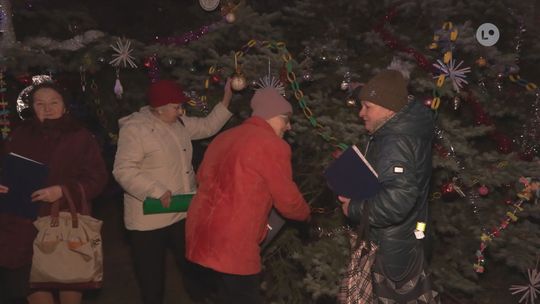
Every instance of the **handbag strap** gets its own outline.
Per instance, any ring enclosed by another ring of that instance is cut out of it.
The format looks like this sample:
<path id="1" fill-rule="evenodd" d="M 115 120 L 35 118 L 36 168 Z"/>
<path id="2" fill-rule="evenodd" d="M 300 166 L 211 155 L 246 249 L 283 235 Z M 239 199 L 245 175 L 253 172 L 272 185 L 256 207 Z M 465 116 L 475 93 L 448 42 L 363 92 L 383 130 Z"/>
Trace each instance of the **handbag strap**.
<path id="1" fill-rule="evenodd" d="M 356 233 L 358 237 L 357 236 L 356 244 L 355 248 L 357 248 L 361 245 L 362 241 L 366 241 L 366 247 L 371 250 L 371 242 L 368 240 L 369 236 L 370 229 L 369 220 L 369 206 L 367 201 L 362 202 L 363 206 L 362 207 L 362 218 L 360 222 L 357 227 Z"/>
<path id="2" fill-rule="evenodd" d="M 80 182 L 77 182 L 81 195 L 81 205 L 82 207 L 81 214 L 86 215 L 90 215 L 90 206 L 86 196 L 86 192 L 84 188 Z"/>
<path id="3" fill-rule="evenodd" d="M 79 227 L 78 226 L 78 218 L 76 210 L 75 205 L 70 192 L 66 186 L 64 185 L 59 186 L 61 187 L 63 194 L 68 204 L 70 214 L 71 214 L 72 223 L 72 227 L 75 228 Z M 60 199 L 56 201 L 52 204 L 51 211 L 51 227 L 53 227 L 58 226 L 58 222 L 60 205 Z"/>

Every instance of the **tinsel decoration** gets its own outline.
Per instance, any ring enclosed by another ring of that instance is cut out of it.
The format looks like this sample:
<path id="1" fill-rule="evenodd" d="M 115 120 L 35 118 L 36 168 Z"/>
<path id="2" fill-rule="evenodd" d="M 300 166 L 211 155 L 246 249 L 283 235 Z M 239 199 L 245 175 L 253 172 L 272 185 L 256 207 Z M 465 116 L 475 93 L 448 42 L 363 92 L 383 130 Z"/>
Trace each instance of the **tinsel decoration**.
<path id="1" fill-rule="evenodd" d="M 168 45 L 183 46 L 193 41 L 198 40 L 208 33 L 218 28 L 218 24 L 221 22 L 217 22 L 212 24 L 203 26 L 198 29 L 189 31 L 181 35 L 177 36 L 162 37 L 156 36 L 156 40 L 159 44 Z"/>
<path id="2" fill-rule="evenodd" d="M 52 78 L 48 75 L 38 75 L 31 77 L 32 84 L 23 89 L 19 94 L 16 103 L 16 109 L 20 118 L 24 120 L 26 117 L 24 111 L 30 107 L 29 95 L 28 95 L 33 88 L 33 86 L 38 85 L 45 82 L 53 82 Z"/>
<path id="3" fill-rule="evenodd" d="M 433 68 L 429 60 L 422 54 L 413 48 L 405 45 L 399 42 L 397 38 L 392 35 L 390 31 L 389 31 L 384 28 L 386 24 L 390 23 L 398 14 L 396 9 L 392 6 L 387 12 L 385 16 L 378 22 L 374 28 L 374 30 L 381 38 L 386 45 L 393 50 L 395 50 L 406 53 L 412 56 L 420 67 L 429 73 L 433 72 Z"/>
<path id="4" fill-rule="evenodd" d="M 519 221 L 518 214 L 523 211 L 523 204 L 532 200 L 533 196 L 538 196 L 538 192 L 540 192 L 540 181 L 537 179 L 521 177 L 518 182 L 519 191 L 516 195 L 518 199 L 513 201 L 510 205 L 510 210 L 506 212 L 505 217 L 503 218 L 498 226 L 494 227 L 489 231 L 484 231 L 480 237 L 480 244 L 479 248 L 476 252 L 476 262 L 473 266 L 474 271 L 478 273 L 483 273 L 485 270 L 485 266 L 486 262 L 484 254 L 485 250 L 493 239 L 499 237 L 502 231 L 507 228 L 510 223 Z"/>
<path id="5" fill-rule="evenodd" d="M 210 32 L 214 31 L 222 26 L 226 22 L 230 23 L 234 22 L 236 18 L 234 14 L 239 5 L 235 5 L 231 3 L 227 3 L 226 5 L 222 5 L 221 12 L 223 19 L 219 21 L 206 25 L 194 30 L 189 31 L 181 35 L 177 36 L 160 37 L 158 36 L 155 37 L 156 42 L 160 44 L 169 45 L 184 46 L 194 41 L 198 40 Z"/>
<path id="6" fill-rule="evenodd" d="M 156 82 L 160 77 L 160 72 L 158 63 L 157 56 L 158 55 L 154 54 L 145 59 L 144 64 L 144 65 L 148 70 L 148 75 L 151 81 L 152 82 Z"/>
<path id="7" fill-rule="evenodd" d="M 521 148 L 520 158 L 524 160 L 531 161 L 535 155 L 540 155 L 540 91 L 536 91 L 535 100 L 531 105 L 530 116 L 528 116 L 527 120 L 523 126 L 523 130 L 516 142 Z"/>
<path id="8" fill-rule="evenodd" d="M 540 257 L 536 263 L 536 267 L 527 270 L 527 275 L 528 282 L 523 285 L 512 285 L 509 290 L 510 290 L 512 295 L 521 294 L 523 296 L 519 299 L 518 303 L 532 304 L 536 304 L 539 297 L 540 299 L 540 270 L 539 265 Z"/>
<path id="9" fill-rule="evenodd" d="M 464 163 L 457 154 L 454 147 L 448 138 L 445 133 L 441 128 L 437 127 L 435 132 L 437 140 L 441 143 L 437 148 L 438 143 L 435 143 L 435 148 L 437 152 L 440 156 L 442 154 L 444 158 L 449 157 L 454 161 L 459 170 L 457 175 L 453 181 L 454 182 L 458 181 L 461 173 L 465 171 L 466 167 L 462 164 Z M 480 209 L 477 203 L 479 196 L 478 192 L 474 191 L 471 189 L 466 192 L 465 194 L 462 190 L 460 194 L 471 204 L 473 214 L 478 218 L 480 218 Z M 432 193 L 432 198 L 439 198 L 443 196 L 440 192 Z"/>
<path id="10" fill-rule="evenodd" d="M 76 51 L 87 46 L 88 45 L 103 38 L 105 35 L 103 32 L 95 30 L 90 30 L 81 34 L 69 39 L 61 41 L 57 41 L 52 39 L 48 37 L 40 37 L 30 38 L 24 41 L 24 45 L 29 48 L 52 51 L 54 50 L 71 51 Z"/>
<path id="11" fill-rule="evenodd" d="M 0 0 L 0 50 L 12 47 L 16 40 L 14 28 L 12 22 L 12 18 L 13 14 L 10 0 Z"/>
<path id="12" fill-rule="evenodd" d="M 8 104 L 5 99 L 6 87 L 6 83 L 4 79 L 4 73 L 3 69 L 0 69 L 0 130 L 2 138 L 5 139 L 7 138 L 11 130 L 10 127 L 9 113 Z"/>

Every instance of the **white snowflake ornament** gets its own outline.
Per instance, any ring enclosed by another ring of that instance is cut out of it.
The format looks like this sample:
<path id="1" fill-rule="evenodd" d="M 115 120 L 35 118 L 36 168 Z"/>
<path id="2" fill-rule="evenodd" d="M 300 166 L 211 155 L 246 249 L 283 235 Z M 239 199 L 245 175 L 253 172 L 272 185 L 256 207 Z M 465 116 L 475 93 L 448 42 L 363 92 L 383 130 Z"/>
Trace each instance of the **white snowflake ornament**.
<path id="1" fill-rule="evenodd" d="M 536 269 L 528 269 L 528 278 L 529 282 L 525 285 L 511 285 L 510 290 L 512 295 L 519 294 L 523 294 L 521 298 L 519 299 L 519 303 L 532 304 L 536 304 L 538 299 L 540 295 L 540 270 L 537 265 Z"/>
<path id="2" fill-rule="evenodd" d="M 128 63 L 131 68 L 136 68 L 137 66 L 134 61 L 135 58 L 131 55 L 133 50 L 131 47 L 131 40 L 118 38 L 115 45 L 109 45 L 116 53 L 112 55 L 113 59 L 108 63 L 116 67 L 127 67 Z"/>
<path id="3" fill-rule="evenodd" d="M 447 64 L 440 60 L 436 60 L 438 62 L 432 65 L 437 68 L 441 73 L 451 80 L 454 90 L 459 93 L 464 84 L 468 84 L 468 80 L 465 80 L 466 76 L 465 74 L 471 72 L 470 67 L 460 68 L 464 61 L 460 61 L 456 66 L 455 63 L 456 61 L 453 59 Z M 439 75 L 434 77 L 435 79 L 439 78 Z"/>

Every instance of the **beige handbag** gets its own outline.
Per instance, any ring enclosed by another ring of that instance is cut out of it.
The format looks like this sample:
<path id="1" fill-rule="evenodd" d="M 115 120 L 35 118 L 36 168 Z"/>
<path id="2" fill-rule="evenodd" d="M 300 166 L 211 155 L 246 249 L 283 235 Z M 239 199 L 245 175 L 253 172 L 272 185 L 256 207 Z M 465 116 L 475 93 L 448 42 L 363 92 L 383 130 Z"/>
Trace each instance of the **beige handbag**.
<path id="1" fill-rule="evenodd" d="M 102 222 L 88 215 L 77 214 L 71 194 L 66 187 L 62 186 L 62 190 L 69 206 L 70 212 L 59 212 L 59 201 L 53 203 L 50 216 L 41 217 L 34 222 L 38 232 L 33 244 L 33 256 L 30 278 L 31 288 L 59 288 L 66 287 L 78 289 L 89 289 L 101 287 L 103 276 L 103 258 L 101 233 Z M 89 208 L 83 187 L 79 184 L 82 197 L 83 214 L 89 214 Z"/>

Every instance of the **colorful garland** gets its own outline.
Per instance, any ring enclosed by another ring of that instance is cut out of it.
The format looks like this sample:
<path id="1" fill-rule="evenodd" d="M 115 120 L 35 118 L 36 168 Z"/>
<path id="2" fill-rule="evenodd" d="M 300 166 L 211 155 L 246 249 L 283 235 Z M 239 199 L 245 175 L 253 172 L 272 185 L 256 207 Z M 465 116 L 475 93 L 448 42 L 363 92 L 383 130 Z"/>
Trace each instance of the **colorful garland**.
<path id="1" fill-rule="evenodd" d="M 522 177 L 521 177 L 518 182 L 524 188 L 517 195 L 518 199 L 510 204 L 511 206 L 511 210 L 506 212 L 506 216 L 497 227 L 495 227 L 488 233 L 483 232 L 480 237 L 480 246 L 476 253 L 477 262 L 473 266 L 474 271 L 478 273 L 483 273 L 485 270 L 485 257 L 483 253 L 493 239 L 500 236 L 501 231 L 507 228 L 509 224 L 518 220 L 517 214 L 523 210 L 522 205 L 526 202 L 531 201 L 535 191 L 537 194 L 540 188 L 540 181 Z"/>
<path id="2" fill-rule="evenodd" d="M 295 98 L 299 106 L 310 123 L 316 130 L 317 134 L 335 147 L 344 150 L 348 147 L 347 145 L 338 141 L 338 139 L 324 131 L 325 127 L 314 117 L 312 111 L 307 104 L 307 99 L 300 87 L 300 85 L 294 72 L 293 71 L 293 60 L 292 56 L 287 49 L 284 42 L 268 41 L 260 41 L 253 39 L 247 43 L 238 51 L 235 54 L 235 58 L 240 59 L 244 55 L 257 46 L 274 50 L 279 52 L 284 63 L 286 74 L 286 78 L 289 83 Z M 211 66 L 208 71 L 208 76 L 204 82 L 204 88 L 208 89 L 211 81 L 215 82 L 217 68 L 215 66 Z M 205 103 L 207 99 L 206 96 L 201 96 L 201 100 Z"/>
<path id="3" fill-rule="evenodd" d="M 515 83 L 523 87 L 528 91 L 534 91 L 538 90 L 538 86 L 534 83 L 533 83 L 521 78 L 519 75 L 515 74 L 512 74 L 507 77 L 509 78 L 511 82 Z"/>

